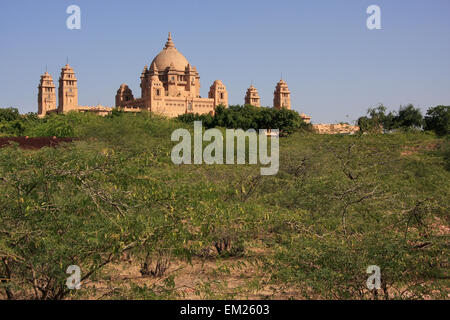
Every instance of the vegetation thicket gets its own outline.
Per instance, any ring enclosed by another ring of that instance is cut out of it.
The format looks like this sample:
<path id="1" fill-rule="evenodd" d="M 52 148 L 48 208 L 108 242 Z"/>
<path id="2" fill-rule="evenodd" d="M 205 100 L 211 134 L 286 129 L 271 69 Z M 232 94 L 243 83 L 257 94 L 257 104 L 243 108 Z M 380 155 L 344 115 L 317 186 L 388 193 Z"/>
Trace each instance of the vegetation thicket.
<path id="1" fill-rule="evenodd" d="M 21 149 L 14 145 L 0 150 L 0 299 L 75 299 L 95 297 L 106 299 L 174 299 L 186 297 L 177 267 L 180 263 L 215 262 L 214 277 L 189 283 L 193 296 L 199 298 L 247 298 L 417 299 L 438 298 L 448 299 L 449 215 L 450 174 L 449 155 L 448 125 L 442 118 L 448 116 L 448 107 L 438 107 L 427 114 L 426 127 L 439 133 L 402 130 L 389 134 L 343 135 L 318 135 L 303 129 L 304 125 L 293 113 L 246 106 L 218 110 L 215 116 L 183 116 L 178 119 L 166 119 L 149 113 L 127 114 L 116 111 L 107 117 L 83 114 L 52 115 L 40 120 L 32 114 L 21 116 L 14 109 L 0 110 L 0 133 L 6 135 L 77 137 L 75 142 L 33 151 Z M 174 165 L 170 158 L 172 146 L 171 133 L 181 127 L 193 130 L 191 121 L 201 119 L 206 126 L 264 128 L 277 123 L 287 135 L 280 139 L 280 170 L 276 176 L 260 176 L 260 165 Z M 137 267 L 143 279 L 158 279 L 144 284 L 126 280 L 111 284 L 116 266 L 124 264 Z M 71 265 L 80 265 L 83 283 L 80 290 L 68 290 L 66 268 Z M 382 285 L 380 289 L 368 290 L 366 268 L 376 264 L 381 269 Z M 414 108 L 406 108 L 394 122 L 401 126 L 416 125 L 418 118 Z M 384 126 L 388 123 L 380 109 L 372 112 L 368 119 Z M 231 273 L 242 280 L 238 286 L 230 286 L 227 280 Z M 91 284 L 108 283 L 104 287 Z"/>

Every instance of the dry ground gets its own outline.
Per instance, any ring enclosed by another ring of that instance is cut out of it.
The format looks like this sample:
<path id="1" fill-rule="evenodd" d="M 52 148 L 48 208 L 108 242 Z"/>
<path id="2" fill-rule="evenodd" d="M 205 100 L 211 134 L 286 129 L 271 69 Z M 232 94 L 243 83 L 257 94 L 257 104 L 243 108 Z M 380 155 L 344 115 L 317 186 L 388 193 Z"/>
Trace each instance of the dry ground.
<path id="1" fill-rule="evenodd" d="M 267 254 L 261 249 L 254 249 L 251 257 L 233 258 L 223 258 L 213 257 L 203 258 L 195 257 L 189 262 L 185 260 L 174 259 L 166 273 L 163 277 L 142 276 L 140 272 L 140 263 L 133 258 L 105 267 L 106 278 L 90 281 L 83 284 L 86 288 L 95 289 L 95 293 L 88 295 L 87 299 L 110 299 L 121 287 L 130 288 L 131 284 L 150 287 L 154 285 L 162 285 L 167 278 L 174 276 L 175 289 L 179 299 L 248 299 L 252 300 L 261 299 L 303 299 L 294 288 L 288 288 L 278 285 L 269 284 L 269 275 L 262 272 L 254 258 L 259 255 Z"/>

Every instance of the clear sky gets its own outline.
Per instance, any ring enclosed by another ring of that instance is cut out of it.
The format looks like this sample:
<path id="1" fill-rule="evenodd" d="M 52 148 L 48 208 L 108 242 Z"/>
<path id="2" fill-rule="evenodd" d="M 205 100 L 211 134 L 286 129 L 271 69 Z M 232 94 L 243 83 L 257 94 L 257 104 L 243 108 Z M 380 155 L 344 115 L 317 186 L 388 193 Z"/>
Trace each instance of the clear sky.
<path id="1" fill-rule="evenodd" d="M 382 103 L 392 110 L 411 102 L 423 109 L 440 104 L 450 105 L 450 0 L 279 0 L 275 1 L 261 0 L 174 0 L 170 1 L 136 0 L 123 1 L 89 0 L 26 0 L 2 1 L 0 7 L 0 107 L 18 107 L 21 112 L 37 112 L 37 88 L 41 74 L 45 72 L 46 65 L 56 84 L 67 56 L 78 77 L 80 105 L 114 105 L 114 97 L 121 83 L 128 83 L 136 98 L 140 96 L 139 79 L 142 70 L 164 46 L 168 31 L 172 32 L 175 45 L 198 70 L 201 78 L 201 95 L 206 97 L 210 86 L 215 79 L 221 79 L 228 88 L 230 104 L 243 104 L 245 92 L 252 82 L 259 89 L 262 105 L 272 106 L 275 85 L 282 75 L 289 85 L 293 109 L 312 115 L 313 123 L 357 120 L 370 107 Z M 70 30 L 66 28 L 67 7 L 73 3 L 81 7 L 81 30 Z M 381 30 L 367 30 L 367 7 L 373 3 L 381 7 Z"/>

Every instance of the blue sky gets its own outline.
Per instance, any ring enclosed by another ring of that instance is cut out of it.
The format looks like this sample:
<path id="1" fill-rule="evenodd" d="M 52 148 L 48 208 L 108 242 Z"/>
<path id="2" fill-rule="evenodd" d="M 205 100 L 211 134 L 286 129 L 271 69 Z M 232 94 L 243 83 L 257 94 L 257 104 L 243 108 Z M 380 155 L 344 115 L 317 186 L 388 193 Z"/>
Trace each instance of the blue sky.
<path id="1" fill-rule="evenodd" d="M 282 73 L 290 88 L 293 108 L 311 115 L 314 123 L 357 120 L 370 107 L 382 103 L 395 111 L 401 105 L 411 103 L 423 109 L 440 104 L 450 105 L 450 0 L 370 0 L 280 0 L 276 1 L 258 0 L 223 1 L 201 0 L 158 1 L 146 0 L 115 1 L 91 0 L 0 1 L 0 107 L 16 106 L 23 113 L 37 110 L 37 88 L 40 77 L 46 67 L 56 83 L 67 56 L 77 75 L 79 82 L 79 105 L 113 105 L 115 93 L 121 83 L 128 83 L 136 97 L 140 95 L 139 78 L 142 70 L 164 46 L 168 31 L 172 32 L 175 45 L 198 70 L 201 77 L 201 95 L 205 97 L 214 79 L 221 79 L 228 88 L 230 104 L 242 104 L 246 90 L 252 81 L 259 91 L 263 105 L 272 106 L 273 90 Z M 68 30 L 66 8 L 73 3 L 81 7 L 82 30 Z M 372 4 L 380 5 L 382 30 L 368 30 L 366 26 L 367 7 Z"/>

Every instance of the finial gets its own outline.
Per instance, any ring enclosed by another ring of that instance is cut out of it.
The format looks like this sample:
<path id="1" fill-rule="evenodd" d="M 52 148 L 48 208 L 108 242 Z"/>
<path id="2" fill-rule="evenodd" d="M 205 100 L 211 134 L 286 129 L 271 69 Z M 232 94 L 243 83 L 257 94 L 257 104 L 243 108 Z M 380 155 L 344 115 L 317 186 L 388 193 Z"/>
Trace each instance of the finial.
<path id="1" fill-rule="evenodd" d="M 173 42 L 172 39 L 171 32 L 169 32 L 168 38 L 165 46 L 166 50 L 168 48 L 173 48 L 175 47 Z"/>

